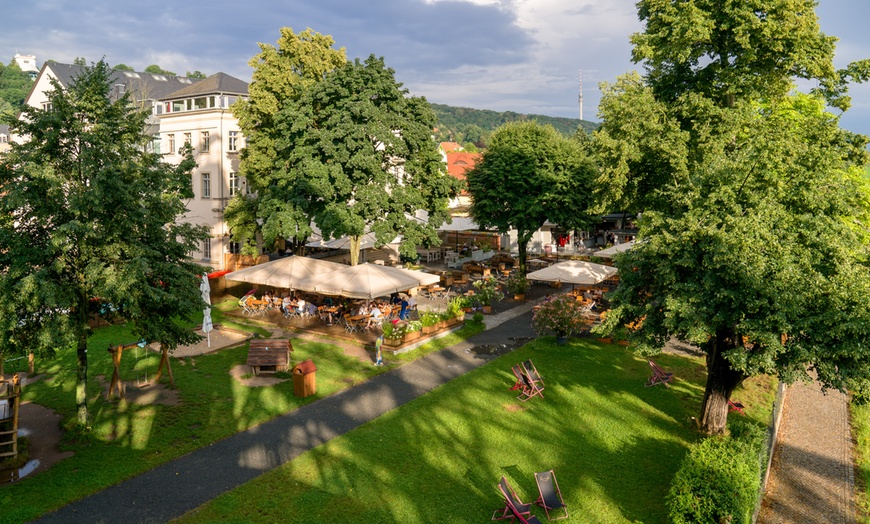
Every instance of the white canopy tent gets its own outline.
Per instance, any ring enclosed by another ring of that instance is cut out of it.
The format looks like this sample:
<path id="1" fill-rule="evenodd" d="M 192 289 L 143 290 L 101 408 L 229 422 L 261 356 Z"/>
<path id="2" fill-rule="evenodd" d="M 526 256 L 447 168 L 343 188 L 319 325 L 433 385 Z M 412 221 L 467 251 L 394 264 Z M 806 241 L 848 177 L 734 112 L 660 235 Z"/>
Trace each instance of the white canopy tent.
<path id="1" fill-rule="evenodd" d="M 313 287 L 314 292 L 327 295 L 334 295 L 359 299 L 372 299 L 377 297 L 408 290 L 415 287 L 432 284 L 440 280 L 440 276 L 422 272 L 365 263 L 354 266 L 344 266 L 339 270 L 331 273 L 314 276 L 306 282 L 306 287 Z"/>
<path id="2" fill-rule="evenodd" d="M 299 256 L 289 256 L 233 272 L 229 273 L 224 277 L 228 280 L 239 281 L 270 286 L 277 288 L 299 289 L 305 291 L 315 291 L 306 287 L 306 283 L 314 276 L 342 269 L 347 266 L 332 262 Z"/>
<path id="3" fill-rule="evenodd" d="M 632 249 L 637 241 L 632 240 L 628 242 L 614 245 L 614 246 L 593 253 L 593 255 L 603 258 L 611 258 L 616 255 Z"/>
<path id="4" fill-rule="evenodd" d="M 568 283 L 572 284 L 593 285 L 598 284 L 617 273 L 617 268 L 584 261 L 570 260 L 571 261 L 560 262 L 548 267 L 528 273 L 525 277 L 531 280 Z"/>
<path id="5" fill-rule="evenodd" d="M 335 249 L 341 249 L 350 250 L 350 237 L 342 237 L 340 238 L 327 241 L 323 240 L 319 240 L 307 243 L 305 247 L 313 247 Z M 360 249 L 369 249 L 374 248 L 377 244 L 376 238 L 374 233 L 370 232 L 361 236 Z M 387 244 L 393 244 L 401 242 L 401 236 L 398 236 Z"/>

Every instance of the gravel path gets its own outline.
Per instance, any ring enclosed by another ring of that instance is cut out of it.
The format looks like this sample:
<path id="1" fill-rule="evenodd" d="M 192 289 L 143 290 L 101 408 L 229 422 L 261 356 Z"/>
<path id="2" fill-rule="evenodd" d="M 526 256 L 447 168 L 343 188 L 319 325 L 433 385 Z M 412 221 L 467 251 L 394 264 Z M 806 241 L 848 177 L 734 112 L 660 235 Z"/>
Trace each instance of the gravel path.
<path id="1" fill-rule="evenodd" d="M 848 397 L 836 391 L 822 392 L 818 383 L 808 384 L 796 384 L 788 388 L 780 431 L 774 455 L 769 482 L 758 522 L 764 524 L 800 523 L 805 524 L 851 524 L 855 523 L 854 473 Z"/>

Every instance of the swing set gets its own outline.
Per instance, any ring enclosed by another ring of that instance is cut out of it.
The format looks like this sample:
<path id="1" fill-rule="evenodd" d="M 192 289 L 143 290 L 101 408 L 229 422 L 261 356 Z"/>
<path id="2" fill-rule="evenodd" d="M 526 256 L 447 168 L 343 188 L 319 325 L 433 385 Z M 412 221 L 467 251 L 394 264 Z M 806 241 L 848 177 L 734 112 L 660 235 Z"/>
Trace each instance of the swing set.
<path id="1" fill-rule="evenodd" d="M 113 391 L 117 391 L 119 398 L 126 400 L 125 394 L 120 375 L 120 367 L 121 357 L 124 351 L 135 349 L 135 357 L 137 361 L 141 360 L 147 355 L 146 344 L 144 340 L 135 343 L 121 344 L 108 347 L 108 352 L 112 355 L 113 367 L 113 372 L 109 388 L 106 394 L 106 399 L 111 398 Z M 148 381 L 148 374 L 147 369 L 141 369 L 136 368 L 136 380 L 137 386 L 142 387 L 158 383 L 165 368 L 170 379 L 171 386 L 175 388 L 174 380 L 169 359 L 168 349 L 161 344 L 161 350 L 162 356 L 157 371 L 153 377 L 152 381 Z"/>

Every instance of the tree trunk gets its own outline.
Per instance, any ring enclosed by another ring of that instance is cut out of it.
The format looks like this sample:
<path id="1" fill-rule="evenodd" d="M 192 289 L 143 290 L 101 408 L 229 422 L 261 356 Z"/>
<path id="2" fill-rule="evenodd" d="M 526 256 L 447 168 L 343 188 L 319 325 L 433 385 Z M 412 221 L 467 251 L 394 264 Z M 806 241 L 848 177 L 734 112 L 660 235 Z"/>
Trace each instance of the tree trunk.
<path id="1" fill-rule="evenodd" d="M 87 387 L 87 372 L 88 368 L 87 357 L 87 336 L 81 336 L 77 348 L 77 362 L 76 375 L 77 379 L 76 386 L 76 394 L 75 394 L 77 414 L 77 423 L 82 428 L 88 428 Z"/>
<path id="2" fill-rule="evenodd" d="M 359 235 L 349 236 L 350 246 L 350 258 L 351 266 L 356 266 L 359 262 L 360 254 L 361 236 Z"/>
<path id="3" fill-rule="evenodd" d="M 723 434 L 726 429 L 727 418 L 729 410 L 728 405 L 732 392 L 746 377 L 743 373 L 732 369 L 729 362 L 724 357 L 725 352 L 735 347 L 738 337 L 729 331 L 721 331 L 716 334 L 715 339 L 711 340 L 706 347 L 708 376 L 700 416 L 700 430 L 707 435 Z"/>
<path id="4" fill-rule="evenodd" d="M 519 274 L 524 277 L 527 273 L 527 246 L 534 232 L 526 233 L 522 231 L 518 231 L 517 242 L 518 244 Z"/>

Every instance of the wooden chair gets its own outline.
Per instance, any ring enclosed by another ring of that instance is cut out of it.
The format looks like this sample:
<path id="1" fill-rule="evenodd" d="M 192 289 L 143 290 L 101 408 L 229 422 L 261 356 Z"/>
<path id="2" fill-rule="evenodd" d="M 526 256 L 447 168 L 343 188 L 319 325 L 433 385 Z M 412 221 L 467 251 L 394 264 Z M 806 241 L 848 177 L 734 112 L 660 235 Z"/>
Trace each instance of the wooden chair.
<path id="1" fill-rule="evenodd" d="M 648 386 L 653 386 L 659 384 L 663 384 L 667 387 L 669 387 L 668 383 L 673 379 L 673 373 L 665 371 L 652 360 L 647 360 L 653 374 L 647 381 L 645 385 Z"/>
<path id="2" fill-rule="evenodd" d="M 737 412 L 745 417 L 745 413 L 744 411 L 745 407 L 740 401 L 734 400 L 728 400 L 729 411 L 733 411 Z"/>
<path id="3" fill-rule="evenodd" d="M 554 470 L 534 473 L 539 492 L 539 497 L 534 503 L 544 508 L 547 515 L 548 520 L 556 520 L 568 517 L 568 511 L 561 494 L 555 477 Z M 554 518 L 549 515 L 549 510 L 564 510 L 564 515 Z"/>
<path id="4" fill-rule="evenodd" d="M 510 518 L 512 521 L 518 516 L 522 517 L 531 515 L 531 504 L 525 504 L 520 501 L 515 492 L 509 484 L 506 478 L 503 476 L 500 481 L 498 486 L 505 500 L 505 507 L 495 511 L 491 520 L 501 520 Z"/>

